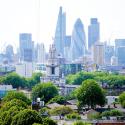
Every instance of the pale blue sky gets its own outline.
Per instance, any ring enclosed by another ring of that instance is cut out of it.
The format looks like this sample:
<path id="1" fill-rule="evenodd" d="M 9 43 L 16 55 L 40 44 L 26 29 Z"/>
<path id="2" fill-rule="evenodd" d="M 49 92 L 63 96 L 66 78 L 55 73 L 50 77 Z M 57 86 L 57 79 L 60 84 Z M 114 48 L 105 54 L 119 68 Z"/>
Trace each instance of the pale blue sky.
<path id="1" fill-rule="evenodd" d="M 52 44 L 52 37 L 54 37 L 59 7 L 63 5 L 63 9 L 66 13 L 67 17 L 67 33 L 68 35 L 72 33 L 73 26 L 76 20 L 76 19 L 80 17 L 85 27 L 85 31 L 87 36 L 87 28 L 90 22 L 90 18 L 93 17 L 97 17 L 100 23 L 101 29 L 101 41 L 103 41 L 111 39 L 111 41 L 116 38 L 125 38 L 125 0 L 0 0 L 0 40 L 1 44 L 0 45 L 0 49 L 3 49 L 3 47 L 10 43 L 16 47 L 18 46 L 19 40 L 19 33 L 25 32 L 32 33 L 33 35 L 33 39 L 36 43 L 39 39 L 41 40 L 38 42 L 43 42 L 48 47 L 51 42 Z M 40 39 L 39 37 L 39 30 L 40 31 Z"/>

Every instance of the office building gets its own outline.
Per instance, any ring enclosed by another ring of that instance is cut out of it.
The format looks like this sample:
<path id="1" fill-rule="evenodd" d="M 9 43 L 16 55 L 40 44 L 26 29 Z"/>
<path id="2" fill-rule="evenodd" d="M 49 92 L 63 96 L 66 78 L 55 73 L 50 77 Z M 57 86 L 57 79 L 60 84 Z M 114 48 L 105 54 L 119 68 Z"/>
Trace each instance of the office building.
<path id="1" fill-rule="evenodd" d="M 100 40 L 100 25 L 97 18 L 91 18 L 91 22 L 89 26 L 88 27 L 88 49 L 92 49 L 91 48 L 94 44 Z"/>
<path id="2" fill-rule="evenodd" d="M 96 63 L 98 65 L 104 65 L 104 57 L 105 53 L 103 52 L 105 52 L 105 48 L 103 43 L 96 43 L 93 47 L 93 59 L 94 63 Z"/>
<path id="3" fill-rule="evenodd" d="M 86 39 L 85 35 L 84 26 L 82 23 L 81 19 L 78 18 L 74 25 L 74 26 L 71 38 L 71 49 L 70 47 L 71 51 L 70 49 L 71 55 L 71 60 L 74 61 L 80 58 L 81 56 L 82 58 L 85 54 L 86 48 Z"/>
<path id="4" fill-rule="evenodd" d="M 5 52 L 6 56 L 6 57 L 8 61 L 9 62 L 13 62 L 14 58 L 13 60 L 14 56 L 13 46 L 11 45 L 7 45 L 6 50 L 6 54 Z"/>
<path id="5" fill-rule="evenodd" d="M 56 28 L 54 40 L 54 44 L 56 48 L 57 54 L 63 56 L 64 56 L 64 46 L 65 42 L 66 30 L 66 15 L 64 12 L 63 14 L 62 7 L 60 7 L 59 14 L 58 13 L 58 18 Z"/>
<path id="6" fill-rule="evenodd" d="M 20 61 L 32 62 L 33 60 L 33 56 L 34 44 L 32 40 L 32 34 L 28 33 L 21 33 L 19 36 L 19 40 L 20 54 Z"/>
<path id="7" fill-rule="evenodd" d="M 66 61 L 70 61 L 71 59 L 71 52 L 68 50 L 70 50 L 71 42 L 71 36 L 66 36 L 65 39 L 64 54 L 64 59 L 65 57 Z"/>
<path id="8" fill-rule="evenodd" d="M 121 46 L 117 48 L 117 55 L 118 61 L 118 65 L 125 65 L 125 46 Z"/>
<path id="9" fill-rule="evenodd" d="M 37 45 L 37 62 L 40 63 L 45 64 L 46 60 L 45 58 L 46 54 L 44 44 L 42 43 L 38 44 Z"/>

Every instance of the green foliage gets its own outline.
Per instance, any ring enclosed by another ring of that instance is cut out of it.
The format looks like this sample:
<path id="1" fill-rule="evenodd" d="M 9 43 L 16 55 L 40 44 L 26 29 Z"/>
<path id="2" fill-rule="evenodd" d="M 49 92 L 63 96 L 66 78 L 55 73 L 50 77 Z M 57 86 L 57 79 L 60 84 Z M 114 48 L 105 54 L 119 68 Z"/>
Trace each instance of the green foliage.
<path id="1" fill-rule="evenodd" d="M 66 100 L 65 97 L 59 95 L 57 96 L 56 96 L 49 101 L 48 104 L 56 102 L 55 103 L 61 104 L 65 104 Z"/>
<path id="2" fill-rule="evenodd" d="M 87 105 L 92 107 L 90 108 L 95 108 L 96 104 L 97 105 L 103 106 L 104 105 L 106 100 L 103 89 L 95 82 L 97 81 L 91 80 L 87 80 L 83 82 L 81 86 L 77 89 L 77 96 L 79 103 L 79 104 L 81 107 Z"/>
<path id="3" fill-rule="evenodd" d="M 42 125 L 44 124 L 35 123 L 33 124 L 31 125 Z"/>
<path id="4" fill-rule="evenodd" d="M 97 113 L 88 114 L 87 116 L 89 120 L 90 119 L 91 120 L 100 119 L 101 117 L 100 113 L 97 112 Z"/>
<path id="5" fill-rule="evenodd" d="M 33 73 L 32 78 L 38 83 L 40 83 L 40 77 L 44 75 L 43 74 L 39 72 L 40 73 Z"/>
<path id="6" fill-rule="evenodd" d="M 73 75 L 68 75 L 66 78 L 66 82 L 69 84 L 81 85 L 83 81 L 87 80 L 88 79 L 92 79 L 100 83 L 100 84 L 107 83 L 107 85 L 111 87 L 117 87 L 115 88 L 120 87 L 124 85 L 125 85 L 125 77 L 116 73 L 112 73 L 112 75 L 110 72 L 110 74 L 106 72 L 86 72 L 80 71 L 82 72 L 79 72 Z"/>
<path id="7" fill-rule="evenodd" d="M 43 118 L 43 125 L 57 125 L 57 123 L 51 119 L 47 117 L 48 118 Z"/>
<path id="8" fill-rule="evenodd" d="M 75 113 L 70 113 L 72 114 L 67 114 L 66 117 L 67 119 L 71 119 L 80 120 L 81 118 L 81 116 L 79 114 Z"/>
<path id="9" fill-rule="evenodd" d="M 0 110 L 1 111 L 7 111 L 14 106 L 16 106 L 17 109 L 26 109 L 27 108 L 27 104 L 21 100 L 16 99 L 12 99 L 11 101 L 4 103 Z"/>
<path id="10" fill-rule="evenodd" d="M 83 122 L 81 121 L 77 121 L 72 124 L 74 125 L 91 125 L 93 124 Z"/>
<path id="11" fill-rule="evenodd" d="M 38 97 L 42 99 L 41 100 L 45 101 L 46 103 L 51 99 L 58 95 L 58 90 L 56 86 L 51 83 L 43 83 L 41 84 L 37 84 L 37 85 L 33 87 L 32 92 L 32 98 L 35 99 Z"/>
<path id="12" fill-rule="evenodd" d="M 112 116 L 123 116 L 123 112 L 122 112 L 118 110 L 114 109 L 115 110 L 106 111 L 101 114 L 101 116 L 107 117 Z"/>
<path id="13" fill-rule="evenodd" d="M 123 108 L 125 108 L 125 92 L 123 92 L 123 93 L 119 95 L 119 101 Z"/>
<path id="14" fill-rule="evenodd" d="M 24 110 L 20 112 L 16 115 L 13 117 L 11 125 L 32 125 L 34 123 L 43 123 L 42 120 L 41 116 L 35 111 L 27 109 Z"/>
<path id="15" fill-rule="evenodd" d="M 35 79 L 31 78 L 28 78 L 26 79 L 27 81 L 27 86 L 29 89 L 33 89 L 31 88 L 37 84 L 37 82 Z"/>
<path id="16" fill-rule="evenodd" d="M 3 99 L 3 102 L 7 102 L 13 99 L 18 99 L 23 101 L 24 102 L 28 105 L 32 104 L 31 103 L 31 100 L 27 98 L 24 94 L 25 93 L 14 91 L 9 91 Z"/>
<path id="17" fill-rule="evenodd" d="M 73 111 L 70 107 L 66 106 L 61 106 L 57 107 L 53 108 L 55 109 L 51 109 L 50 114 L 55 115 L 65 115 L 71 113 L 73 113 Z"/>
<path id="18" fill-rule="evenodd" d="M 94 75 L 88 72 L 78 72 L 77 74 L 73 75 L 68 75 L 66 78 L 66 82 L 69 84 L 73 84 L 78 85 L 82 84 L 83 81 L 89 79 L 93 79 L 94 77 Z"/>
<path id="19" fill-rule="evenodd" d="M 10 85 L 12 85 L 14 88 L 23 87 L 25 86 L 25 84 L 21 77 L 17 74 L 15 73 L 10 73 L 8 74 L 4 77 L 2 82 L 5 84 Z"/>

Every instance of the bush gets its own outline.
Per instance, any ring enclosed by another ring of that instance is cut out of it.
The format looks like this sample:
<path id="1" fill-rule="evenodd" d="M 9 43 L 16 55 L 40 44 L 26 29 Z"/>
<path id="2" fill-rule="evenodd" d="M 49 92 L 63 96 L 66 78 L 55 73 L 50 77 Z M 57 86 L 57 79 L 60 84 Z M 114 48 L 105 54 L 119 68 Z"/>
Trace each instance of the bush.
<path id="1" fill-rule="evenodd" d="M 71 113 L 73 114 L 67 114 L 66 117 L 68 119 L 73 119 L 80 120 L 81 118 L 81 116 L 80 115 L 76 113 Z"/>
<path id="2" fill-rule="evenodd" d="M 51 119 L 47 117 L 48 118 L 43 118 L 43 125 L 57 125 L 57 123 Z"/>
<path id="3" fill-rule="evenodd" d="M 112 116 L 122 116 L 123 114 L 124 113 L 118 110 L 113 109 L 115 110 L 106 111 L 101 114 L 101 116 L 107 117 Z"/>
<path id="4" fill-rule="evenodd" d="M 72 124 L 74 125 L 91 125 L 93 124 L 83 122 L 81 121 L 77 121 Z"/>
<path id="5" fill-rule="evenodd" d="M 71 113 L 73 113 L 73 111 L 70 107 L 66 106 L 58 106 L 60 107 L 56 107 L 50 111 L 51 114 L 58 115 L 65 115 Z"/>
<path id="6" fill-rule="evenodd" d="M 65 104 L 66 100 L 65 97 L 59 95 L 57 96 L 56 96 L 49 101 L 48 103 L 50 104 L 51 103 L 55 103 L 55 102 L 59 104 Z"/>

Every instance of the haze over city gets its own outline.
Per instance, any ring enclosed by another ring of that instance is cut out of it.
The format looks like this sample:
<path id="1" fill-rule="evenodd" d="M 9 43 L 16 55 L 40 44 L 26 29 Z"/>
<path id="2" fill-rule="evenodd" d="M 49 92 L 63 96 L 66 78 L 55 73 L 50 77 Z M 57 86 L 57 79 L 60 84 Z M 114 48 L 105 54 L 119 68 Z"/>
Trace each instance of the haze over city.
<path id="1" fill-rule="evenodd" d="M 82 21 L 85 27 L 85 33 L 87 36 L 87 28 L 90 23 L 90 18 L 94 17 L 98 18 L 98 20 L 100 23 L 100 37 L 102 42 L 105 41 L 112 41 L 116 38 L 124 38 L 125 36 L 125 30 L 124 32 L 125 27 L 124 22 L 125 22 L 125 18 L 123 14 L 125 10 L 124 5 L 125 5 L 125 1 L 123 0 L 104 0 L 106 1 L 98 0 L 79 0 L 75 1 L 69 0 L 51 0 L 53 1 L 47 0 L 9 0 L 0 0 L 0 19 L 1 17 L 0 24 L 0 40 L 1 44 L 0 47 L 2 52 L 3 50 L 3 46 L 6 46 L 7 44 L 11 44 L 14 46 L 14 50 L 18 46 L 19 40 L 19 33 L 32 33 L 33 39 L 36 42 L 41 42 L 45 43 L 45 44 L 48 49 L 49 44 L 52 43 L 52 37 L 54 37 L 56 26 L 58 16 L 59 8 L 61 5 L 63 7 L 63 11 L 66 12 L 66 27 L 67 33 L 68 35 L 72 33 L 73 27 L 74 24 L 77 18 L 81 18 Z"/>

